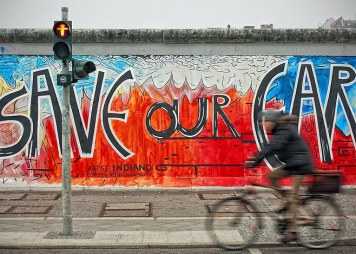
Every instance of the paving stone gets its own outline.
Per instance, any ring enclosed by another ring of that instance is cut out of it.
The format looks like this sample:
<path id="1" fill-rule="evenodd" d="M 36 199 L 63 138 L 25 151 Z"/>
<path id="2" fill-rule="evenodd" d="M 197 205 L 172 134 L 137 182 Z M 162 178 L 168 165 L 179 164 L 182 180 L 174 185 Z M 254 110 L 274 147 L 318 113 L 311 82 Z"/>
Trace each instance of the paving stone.
<path id="1" fill-rule="evenodd" d="M 199 198 L 203 200 L 220 200 L 226 198 L 233 197 L 236 195 L 232 193 L 222 193 L 220 194 L 199 194 Z"/>
<path id="2" fill-rule="evenodd" d="M 71 233 L 73 234 L 67 235 L 66 235 L 60 232 L 49 232 L 46 236 L 45 234 L 44 239 L 93 239 L 95 235 L 95 231 L 75 231 Z"/>
<path id="3" fill-rule="evenodd" d="M 7 212 L 5 211 L 7 211 L 13 206 L 0 206 L 0 214 L 3 214 Z"/>
<path id="4" fill-rule="evenodd" d="M 141 243 L 142 241 L 144 232 L 142 231 L 120 231 L 118 237 L 119 244 L 131 244 L 132 242 Z"/>
<path id="5" fill-rule="evenodd" d="M 150 203 L 110 203 L 105 205 L 105 210 L 130 210 L 147 209 L 148 211 L 150 204 Z"/>
<path id="6" fill-rule="evenodd" d="M 19 200 L 23 198 L 26 194 L 20 194 L 4 193 L 0 193 L 0 200 Z"/>
<path id="7" fill-rule="evenodd" d="M 103 217 L 149 217 L 151 214 L 150 207 L 150 203 L 110 203 L 105 205 L 104 210 L 102 214 Z"/>
<path id="8" fill-rule="evenodd" d="M 148 231 L 144 231 L 142 241 L 143 243 L 147 243 L 149 244 L 153 242 L 158 243 L 162 243 L 160 244 L 166 243 L 164 244 L 168 243 L 168 233 L 166 232 Z"/>
<path id="9" fill-rule="evenodd" d="M 13 209 L 8 212 L 8 214 L 47 214 L 48 212 L 52 207 L 50 206 L 14 206 Z"/>
<path id="10" fill-rule="evenodd" d="M 57 200 L 60 196 L 60 194 L 28 194 L 25 198 L 25 200 Z"/>
<path id="11" fill-rule="evenodd" d="M 103 212 L 103 217 L 149 217 L 150 215 L 149 211 L 143 210 L 107 210 Z"/>
<path id="12" fill-rule="evenodd" d="M 281 197 L 277 194 L 273 192 L 258 192 L 257 190 L 258 194 L 256 194 L 260 197 L 262 197 L 266 199 L 272 200 L 273 199 L 280 199 Z"/>
<path id="13" fill-rule="evenodd" d="M 96 241 L 112 241 L 116 242 L 119 237 L 119 232 L 111 231 L 106 232 L 102 230 L 97 230 L 101 233 L 96 233 L 93 239 Z"/>
<path id="14" fill-rule="evenodd" d="M 225 206 L 221 206 L 217 213 L 229 213 L 231 217 L 231 213 L 232 214 L 246 213 L 248 211 L 244 205 L 229 205 Z M 208 213 L 211 213 L 214 208 L 214 206 L 207 205 L 206 207 L 208 211 Z"/>
<path id="15" fill-rule="evenodd" d="M 184 230 L 182 231 L 172 231 L 168 232 L 168 242 L 171 243 L 178 243 L 185 244 L 192 243 L 193 241 L 192 231 L 188 231 Z"/>

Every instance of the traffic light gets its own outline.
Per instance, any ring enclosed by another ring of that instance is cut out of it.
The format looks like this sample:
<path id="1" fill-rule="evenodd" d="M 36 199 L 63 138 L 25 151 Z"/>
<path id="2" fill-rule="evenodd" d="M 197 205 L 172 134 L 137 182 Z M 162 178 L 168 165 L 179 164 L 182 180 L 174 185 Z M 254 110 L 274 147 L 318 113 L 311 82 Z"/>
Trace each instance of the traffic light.
<path id="1" fill-rule="evenodd" d="M 53 31 L 54 33 L 54 46 L 53 44 L 54 59 L 59 60 L 71 60 L 72 58 L 72 21 L 54 21 Z"/>
<path id="2" fill-rule="evenodd" d="M 89 73 L 91 73 L 95 71 L 96 69 L 96 67 L 94 63 L 90 61 L 84 60 L 79 60 L 73 59 L 72 62 L 72 82 L 75 83 L 80 79 L 83 79 L 87 77 Z"/>

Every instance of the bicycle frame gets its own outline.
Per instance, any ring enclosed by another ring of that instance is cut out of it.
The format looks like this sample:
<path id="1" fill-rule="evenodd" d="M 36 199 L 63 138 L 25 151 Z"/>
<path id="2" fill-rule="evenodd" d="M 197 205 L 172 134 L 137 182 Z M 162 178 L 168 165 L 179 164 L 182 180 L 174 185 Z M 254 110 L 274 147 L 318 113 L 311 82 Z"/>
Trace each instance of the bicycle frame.
<path id="1" fill-rule="evenodd" d="M 278 216 L 279 215 L 274 208 L 273 210 L 272 206 L 260 195 L 261 192 L 257 190 L 254 190 L 248 189 L 243 193 L 242 197 L 247 199 L 255 204 L 260 212 L 265 212 L 269 218 L 276 219 Z M 269 189 L 276 190 L 272 187 L 259 185 L 255 185 L 255 186 L 265 188 L 265 189 Z"/>

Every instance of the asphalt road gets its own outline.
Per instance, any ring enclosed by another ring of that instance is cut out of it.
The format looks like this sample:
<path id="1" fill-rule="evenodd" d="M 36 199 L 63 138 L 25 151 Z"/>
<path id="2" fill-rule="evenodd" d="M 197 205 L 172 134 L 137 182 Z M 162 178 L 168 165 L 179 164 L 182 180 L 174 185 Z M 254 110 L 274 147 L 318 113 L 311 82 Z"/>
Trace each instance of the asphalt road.
<path id="1" fill-rule="evenodd" d="M 335 246 L 329 249 L 325 250 L 312 250 L 301 247 L 282 246 L 284 247 L 270 248 L 252 248 L 242 251 L 225 251 L 220 249 L 214 248 L 197 248 L 191 249 L 187 248 L 175 249 L 153 249 L 149 248 L 141 249 L 76 249 L 0 249 L 0 254 L 26 254 L 87 254 L 112 254 L 116 253 L 125 254 L 157 254 L 161 253 L 176 254 L 196 254 L 200 253 L 209 254 L 234 253 L 245 254 L 321 254 L 319 253 L 328 254 L 350 254 L 355 253 L 355 246 Z"/>

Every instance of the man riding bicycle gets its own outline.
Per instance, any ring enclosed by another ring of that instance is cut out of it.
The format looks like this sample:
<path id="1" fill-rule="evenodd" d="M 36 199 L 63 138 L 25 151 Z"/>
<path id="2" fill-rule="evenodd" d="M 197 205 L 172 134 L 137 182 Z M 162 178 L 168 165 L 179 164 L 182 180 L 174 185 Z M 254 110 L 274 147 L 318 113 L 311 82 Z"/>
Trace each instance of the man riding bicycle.
<path id="1" fill-rule="evenodd" d="M 284 193 L 279 182 L 278 181 L 287 177 L 293 177 L 293 183 L 292 188 L 288 196 L 289 206 L 292 213 L 292 220 L 286 235 L 281 239 L 284 244 L 298 239 L 297 216 L 299 189 L 303 181 L 305 175 L 310 174 L 313 169 L 313 164 L 309 149 L 307 145 L 294 126 L 290 126 L 290 122 L 294 117 L 285 115 L 280 111 L 271 109 L 262 112 L 263 124 L 267 132 L 271 132 L 272 136 L 272 140 L 268 144 L 264 144 L 262 150 L 255 155 L 254 158 L 248 159 L 246 163 L 247 167 L 254 167 L 260 164 L 263 159 L 269 155 L 273 154 L 277 156 L 280 161 L 283 162 L 283 166 L 279 167 L 269 173 L 268 178 L 272 185 L 278 190 Z"/>

